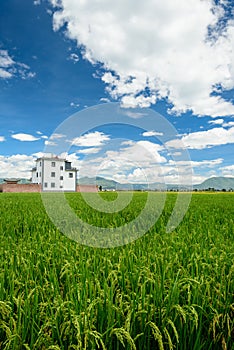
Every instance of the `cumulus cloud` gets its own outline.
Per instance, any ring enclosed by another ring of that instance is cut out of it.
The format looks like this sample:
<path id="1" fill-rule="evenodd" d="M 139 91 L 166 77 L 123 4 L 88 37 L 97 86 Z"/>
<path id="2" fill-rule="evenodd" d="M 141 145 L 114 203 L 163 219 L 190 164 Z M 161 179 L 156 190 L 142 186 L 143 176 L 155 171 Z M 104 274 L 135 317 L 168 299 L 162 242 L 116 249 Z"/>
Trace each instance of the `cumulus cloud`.
<path id="1" fill-rule="evenodd" d="M 35 75 L 35 73 L 31 72 L 29 66 L 23 63 L 18 62 L 14 61 L 12 57 L 9 54 L 7 50 L 0 50 L 0 79 L 8 79 L 17 76 L 21 77 L 23 79 L 33 78 Z"/>
<path id="2" fill-rule="evenodd" d="M 72 141 L 72 145 L 83 147 L 90 147 L 101 146 L 107 141 L 110 139 L 109 135 L 107 135 L 102 132 L 94 131 L 96 132 L 91 132 L 86 134 L 79 137 L 74 138 Z"/>
<path id="3" fill-rule="evenodd" d="M 208 148 L 216 146 L 234 143 L 234 127 L 227 129 L 221 127 L 217 127 L 209 130 L 191 133 L 184 136 L 180 139 L 175 139 L 167 142 L 166 145 L 169 148 L 181 148 L 182 144 L 183 146 L 189 149 L 201 149 Z"/>
<path id="4" fill-rule="evenodd" d="M 5 137 L 4 136 L 0 136 L 0 142 L 4 142 L 5 141 Z"/>
<path id="5" fill-rule="evenodd" d="M 0 178 L 30 178 L 31 176 L 31 170 L 34 165 L 35 157 L 32 155 L 19 154 L 15 154 L 10 156 L 6 156 L 0 155 Z"/>
<path id="6" fill-rule="evenodd" d="M 122 143 L 118 149 L 105 151 L 97 156 L 92 155 L 98 148 L 93 147 L 73 153 L 64 153 L 57 156 L 70 160 L 74 166 L 79 170 L 79 177 L 87 176 L 90 177 L 103 176 L 107 178 L 111 178 L 121 183 L 153 183 L 157 182 L 162 183 L 180 184 L 199 183 L 207 178 L 207 172 L 205 177 L 201 172 L 207 169 L 215 174 L 217 167 L 219 167 L 225 176 L 233 174 L 233 166 L 226 167 L 220 168 L 220 165 L 224 162 L 222 158 L 199 161 L 181 161 L 177 162 L 167 159 L 159 153 L 164 150 L 161 146 L 147 141 L 127 141 Z M 0 155 L 0 178 L 12 177 L 23 178 L 31 178 L 31 170 L 35 163 L 36 158 L 52 155 L 38 152 L 31 155 L 17 154 L 10 156 L 6 156 Z M 190 171 L 192 165 L 194 171 Z M 87 157 L 83 158 L 84 153 Z"/>
<path id="7" fill-rule="evenodd" d="M 163 164 L 163 168 L 167 160 L 159 153 L 164 149 L 160 145 L 147 141 L 133 141 L 129 140 L 121 143 L 117 149 L 109 149 L 98 156 L 93 157 L 91 156 L 80 161 L 79 168 L 81 177 L 86 176 L 101 176 L 114 179 L 121 182 L 137 182 L 140 178 L 142 182 L 155 182 Z"/>
<path id="8" fill-rule="evenodd" d="M 210 124 L 217 125 L 222 125 L 224 123 L 224 119 L 219 118 L 219 119 L 210 120 L 208 123 Z"/>
<path id="9" fill-rule="evenodd" d="M 230 127 L 234 126 L 234 121 L 230 121 L 225 123 L 224 122 L 223 127 Z"/>
<path id="10" fill-rule="evenodd" d="M 79 161 L 77 165 L 80 170 L 80 177 L 87 176 L 92 177 L 101 176 L 113 179 L 121 183 L 153 183 L 157 182 L 163 184 L 191 184 L 191 182 L 195 184 L 204 181 L 207 177 L 195 172 L 191 171 L 191 166 L 190 162 L 184 162 L 180 164 L 166 161 L 165 158 L 160 162 L 155 159 L 152 154 L 148 152 L 147 159 L 141 155 L 145 156 L 147 151 L 143 149 L 135 144 L 129 152 L 126 150 L 110 151 L 101 157 Z M 207 167 L 212 169 L 222 161 L 219 160 L 215 160 L 211 161 L 205 161 L 201 164 L 194 162 L 194 166 L 198 169 Z M 141 148 L 141 154 L 139 152 Z"/>
<path id="11" fill-rule="evenodd" d="M 19 133 L 11 135 L 11 137 L 17 140 L 22 141 L 28 141 L 26 142 L 36 141 L 40 139 L 40 138 L 34 136 L 29 134 L 23 133 Z"/>
<path id="12" fill-rule="evenodd" d="M 220 171 L 221 170 L 223 176 L 228 176 L 233 177 L 234 175 L 234 164 L 233 164 L 231 165 L 230 165 L 222 167 L 221 167 Z"/>
<path id="13" fill-rule="evenodd" d="M 222 90 L 234 89 L 234 21 L 230 19 L 220 26 L 227 10 L 227 2 L 221 2 L 217 5 L 211 0 L 149 1 L 119 1 L 109 0 L 95 1 L 49 0 L 55 8 L 53 18 L 53 27 L 55 31 L 66 26 L 66 35 L 77 42 L 85 58 L 93 64 L 101 63 L 103 68 L 102 80 L 107 84 L 107 90 L 113 98 L 121 98 L 124 105 L 128 107 L 142 106 L 147 107 L 166 97 L 172 105 L 172 112 L 181 113 L 191 110 L 196 115 L 224 116 L 234 114 L 234 108 L 233 103 L 222 98 Z"/>

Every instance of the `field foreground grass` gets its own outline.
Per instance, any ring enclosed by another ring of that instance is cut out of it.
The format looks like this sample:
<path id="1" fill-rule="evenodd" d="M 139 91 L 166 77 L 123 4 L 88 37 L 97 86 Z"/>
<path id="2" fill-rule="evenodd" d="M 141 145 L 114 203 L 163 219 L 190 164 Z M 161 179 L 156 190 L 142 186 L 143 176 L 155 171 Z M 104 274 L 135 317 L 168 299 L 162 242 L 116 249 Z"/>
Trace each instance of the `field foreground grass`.
<path id="1" fill-rule="evenodd" d="M 194 194 L 189 209 L 180 225 L 172 233 L 166 233 L 165 226 L 172 210 L 176 195 L 168 194 L 164 210 L 159 219 L 149 232 L 136 241 L 127 245 L 111 249 L 94 248 L 80 245 L 60 233 L 47 216 L 39 194 L 13 194 L 1 193 L 0 198 L 1 219 L 0 224 L 0 349 L 53 350 L 77 349 L 136 350 L 171 349 L 196 350 L 234 350 L 234 194 Z M 146 193 L 136 193 L 130 205 L 117 214 L 99 213 L 87 207 L 80 193 L 66 195 L 70 204 L 82 219 L 96 225 L 108 227 L 121 225 L 137 216 L 140 210 L 141 204 L 145 202 Z M 110 201 L 115 194 L 103 193 L 104 198 Z"/>

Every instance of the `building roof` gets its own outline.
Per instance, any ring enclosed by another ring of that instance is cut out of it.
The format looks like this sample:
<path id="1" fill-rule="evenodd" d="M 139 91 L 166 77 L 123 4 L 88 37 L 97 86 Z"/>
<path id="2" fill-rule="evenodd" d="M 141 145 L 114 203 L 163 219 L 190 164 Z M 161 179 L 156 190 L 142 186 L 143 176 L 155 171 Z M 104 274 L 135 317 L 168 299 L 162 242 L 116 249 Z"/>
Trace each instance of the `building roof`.
<path id="1" fill-rule="evenodd" d="M 57 156 L 49 156 L 51 157 L 47 156 L 42 156 L 44 157 L 37 158 L 36 161 L 44 160 L 59 161 L 66 161 L 64 162 L 68 161 L 64 158 L 60 158 Z"/>
<path id="2" fill-rule="evenodd" d="M 3 182 L 9 183 L 7 184 L 11 183 L 14 184 L 12 183 L 17 183 L 21 180 L 18 178 L 7 178 L 3 180 L 5 181 Z"/>

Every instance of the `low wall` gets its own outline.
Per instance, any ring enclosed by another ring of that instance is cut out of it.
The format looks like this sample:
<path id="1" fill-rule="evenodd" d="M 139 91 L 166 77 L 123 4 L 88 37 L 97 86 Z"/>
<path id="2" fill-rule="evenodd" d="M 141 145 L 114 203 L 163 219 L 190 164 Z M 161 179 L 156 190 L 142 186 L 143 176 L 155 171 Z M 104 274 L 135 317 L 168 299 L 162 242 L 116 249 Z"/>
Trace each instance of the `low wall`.
<path id="1" fill-rule="evenodd" d="M 39 184 L 12 184 L 6 183 L 0 185 L 0 192 L 41 192 L 41 185 Z M 95 185 L 77 185 L 76 190 L 76 192 L 98 192 L 98 187 Z"/>
<path id="2" fill-rule="evenodd" d="M 37 184 L 9 184 L 5 183 L 7 184 L 1 184 L 0 187 L 0 192 L 41 192 L 41 185 Z"/>
<path id="3" fill-rule="evenodd" d="M 76 192 L 98 192 L 98 187 L 95 185 L 77 185 L 76 190 Z"/>

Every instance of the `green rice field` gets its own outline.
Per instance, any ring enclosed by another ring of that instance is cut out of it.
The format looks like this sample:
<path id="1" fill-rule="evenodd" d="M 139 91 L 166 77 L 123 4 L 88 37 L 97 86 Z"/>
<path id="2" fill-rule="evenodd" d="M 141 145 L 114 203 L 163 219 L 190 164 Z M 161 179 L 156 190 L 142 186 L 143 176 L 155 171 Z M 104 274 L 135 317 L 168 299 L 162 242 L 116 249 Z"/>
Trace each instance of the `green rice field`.
<path id="1" fill-rule="evenodd" d="M 67 349 L 88 350 L 100 349 L 113 350 L 161 350 L 165 349 L 198 350 L 234 350 L 234 193 L 194 193 L 188 210 L 182 222 L 173 232 L 167 234 L 165 227 L 171 214 L 176 197 L 175 193 L 168 193 L 164 210 L 155 225 L 143 236 L 130 244 L 110 249 L 88 247 L 77 243 L 59 232 L 47 215 L 39 193 L 0 193 L 0 349 L 51 350 Z M 108 227 L 122 225 L 137 216 L 146 199 L 147 193 L 135 193 L 131 203 L 119 213 L 112 214 L 99 212 L 87 206 L 79 193 L 70 193 L 65 196 L 76 213 L 85 221 L 91 224 Z M 117 193 L 102 193 L 103 198 L 112 201 Z M 155 193 L 156 200 L 159 194 Z"/>

